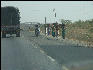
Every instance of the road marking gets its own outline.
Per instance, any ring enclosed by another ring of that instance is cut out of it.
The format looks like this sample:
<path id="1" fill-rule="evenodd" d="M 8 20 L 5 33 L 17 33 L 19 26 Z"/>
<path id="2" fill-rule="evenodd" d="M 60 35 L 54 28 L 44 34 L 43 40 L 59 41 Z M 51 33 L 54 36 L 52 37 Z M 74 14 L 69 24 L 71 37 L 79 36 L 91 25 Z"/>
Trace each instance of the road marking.
<path id="1" fill-rule="evenodd" d="M 66 66 L 62 65 L 62 69 L 65 70 L 69 70 Z"/>
<path id="2" fill-rule="evenodd" d="M 51 61 L 55 61 L 55 59 L 51 58 L 53 57 L 48 56 L 49 59 L 51 59 Z"/>
<path id="3" fill-rule="evenodd" d="M 40 50 L 41 53 L 46 53 L 42 50 Z"/>

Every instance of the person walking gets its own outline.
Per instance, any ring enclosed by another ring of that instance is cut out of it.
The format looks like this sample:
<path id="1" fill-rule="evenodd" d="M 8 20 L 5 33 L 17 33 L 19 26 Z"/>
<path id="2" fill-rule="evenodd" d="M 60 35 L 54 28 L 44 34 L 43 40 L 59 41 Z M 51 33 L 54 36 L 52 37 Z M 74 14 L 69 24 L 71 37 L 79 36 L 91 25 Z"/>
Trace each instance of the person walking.
<path id="1" fill-rule="evenodd" d="M 52 36 L 55 37 L 55 28 L 53 24 L 52 31 Z"/>
<path id="2" fill-rule="evenodd" d="M 46 29 L 46 36 L 48 32 L 47 26 Z"/>
<path id="3" fill-rule="evenodd" d="M 49 34 L 50 36 L 51 29 L 49 26 Z"/>
<path id="4" fill-rule="evenodd" d="M 56 25 L 56 37 L 58 37 L 58 25 Z"/>
<path id="5" fill-rule="evenodd" d="M 40 27 L 38 28 L 39 32 L 39 36 L 40 34 Z"/>

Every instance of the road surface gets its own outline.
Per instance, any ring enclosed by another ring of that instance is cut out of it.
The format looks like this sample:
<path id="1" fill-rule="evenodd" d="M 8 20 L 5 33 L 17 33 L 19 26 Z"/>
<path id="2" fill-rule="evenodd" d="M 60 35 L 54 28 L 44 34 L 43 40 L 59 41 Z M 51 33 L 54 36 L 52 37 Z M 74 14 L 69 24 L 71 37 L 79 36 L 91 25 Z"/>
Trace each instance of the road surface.
<path id="1" fill-rule="evenodd" d="M 51 39 L 45 36 L 41 35 L 39 37 L 35 37 L 34 34 L 34 32 L 27 32 L 25 33 L 24 34 L 25 38 L 26 38 L 31 41 L 35 41 L 33 42 L 40 47 L 44 52 L 46 54 L 52 58 L 52 60 L 58 62 L 62 67 L 63 70 L 65 65 L 66 68 L 64 69 L 67 70 L 65 69 L 72 70 L 78 70 L 79 67 L 79 70 L 92 70 L 93 68 L 93 48 L 80 47 L 76 47 L 78 46 L 74 44 L 70 42 L 71 43 L 67 43 L 68 41 L 67 42 L 63 40 L 60 41 L 58 40 Z M 75 68 L 77 69 L 74 69 Z"/>
<path id="2" fill-rule="evenodd" d="M 41 49 L 34 45 L 33 42 L 31 42 L 23 37 L 22 35 L 20 38 L 13 37 L 9 38 L 1 38 L 1 70 L 61 70 L 61 67 L 55 62 L 51 61 L 51 59 L 45 54 L 41 52 Z"/>
<path id="3" fill-rule="evenodd" d="M 53 40 L 43 35 L 38 36 L 40 37 L 35 37 L 34 32 L 24 31 L 21 32 L 21 37 L 19 38 L 14 37 L 8 38 L 1 38 L 1 70 L 93 70 L 93 48 L 75 47 L 77 46 L 71 43 L 67 43 L 66 41 Z"/>

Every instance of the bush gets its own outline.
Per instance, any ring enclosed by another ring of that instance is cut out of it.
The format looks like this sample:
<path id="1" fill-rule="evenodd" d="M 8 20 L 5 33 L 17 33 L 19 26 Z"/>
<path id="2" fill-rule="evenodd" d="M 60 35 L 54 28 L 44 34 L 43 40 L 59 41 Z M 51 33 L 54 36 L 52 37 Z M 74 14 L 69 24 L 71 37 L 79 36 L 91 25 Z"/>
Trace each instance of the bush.
<path id="1" fill-rule="evenodd" d="M 93 33 L 93 28 L 91 28 L 90 27 L 89 32 Z"/>

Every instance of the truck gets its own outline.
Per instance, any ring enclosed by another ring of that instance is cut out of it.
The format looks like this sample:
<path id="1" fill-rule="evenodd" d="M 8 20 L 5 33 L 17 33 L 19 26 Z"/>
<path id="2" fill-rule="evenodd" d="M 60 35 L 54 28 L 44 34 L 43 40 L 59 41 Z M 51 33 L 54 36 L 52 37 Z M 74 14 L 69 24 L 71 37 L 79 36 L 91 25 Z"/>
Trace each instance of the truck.
<path id="1" fill-rule="evenodd" d="M 11 6 L 7 6 L 5 7 L 1 7 L 1 26 L 2 38 L 6 38 L 6 34 L 11 34 L 9 35 L 16 34 L 16 37 L 20 37 L 20 13 L 18 8 Z"/>

